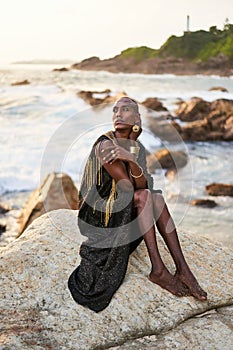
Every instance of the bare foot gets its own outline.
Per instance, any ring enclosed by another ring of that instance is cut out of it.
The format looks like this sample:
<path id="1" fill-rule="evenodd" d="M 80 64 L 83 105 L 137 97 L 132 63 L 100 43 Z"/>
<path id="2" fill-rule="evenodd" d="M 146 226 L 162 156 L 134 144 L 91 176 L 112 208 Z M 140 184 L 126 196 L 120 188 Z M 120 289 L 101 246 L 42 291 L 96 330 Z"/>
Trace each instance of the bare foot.
<path id="1" fill-rule="evenodd" d="M 192 295 L 197 299 L 201 301 L 206 301 L 207 299 L 207 293 L 201 288 L 196 279 L 192 273 L 188 268 L 186 271 L 179 272 L 177 271 L 175 275 L 175 278 L 179 279 L 181 281 L 188 287 L 191 294 Z"/>
<path id="2" fill-rule="evenodd" d="M 150 281 L 154 283 L 167 290 L 173 294 L 180 297 L 190 295 L 189 289 L 187 287 L 183 282 L 172 275 L 170 273 L 168 270 L 164 269 L 160 274 L 153 273 L 153 270 L 148 277 Z"/>

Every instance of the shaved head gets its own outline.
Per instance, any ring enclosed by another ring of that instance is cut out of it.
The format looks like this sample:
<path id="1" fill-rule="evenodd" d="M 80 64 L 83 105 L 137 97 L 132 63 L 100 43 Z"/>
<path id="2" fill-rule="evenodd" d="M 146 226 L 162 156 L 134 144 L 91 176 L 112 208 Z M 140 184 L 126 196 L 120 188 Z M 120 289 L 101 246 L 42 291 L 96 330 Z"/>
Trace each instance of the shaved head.
<path id="1" fill-rule="evenodd" d="M 133 106 L 136 112 L 139 113 L 139 110 L 137 101 L 127 96 L 124 96 L 122 97 L 115 102 L 115 106 L 118 102 L 125 102 Z"/>

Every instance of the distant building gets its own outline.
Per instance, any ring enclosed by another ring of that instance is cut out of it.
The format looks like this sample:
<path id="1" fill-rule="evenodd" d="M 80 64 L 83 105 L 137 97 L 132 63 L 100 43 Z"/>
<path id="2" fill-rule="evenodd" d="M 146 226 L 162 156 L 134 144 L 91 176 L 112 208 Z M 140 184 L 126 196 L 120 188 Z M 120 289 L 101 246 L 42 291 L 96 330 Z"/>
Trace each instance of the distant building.
<path id="1" fill-rule="evenodd" d="M 186 31 L 184 31 L 184 34 L 186 34 L 190 33 L 190 17 L 191 16 L 187 15 L 187 22 Z"/>

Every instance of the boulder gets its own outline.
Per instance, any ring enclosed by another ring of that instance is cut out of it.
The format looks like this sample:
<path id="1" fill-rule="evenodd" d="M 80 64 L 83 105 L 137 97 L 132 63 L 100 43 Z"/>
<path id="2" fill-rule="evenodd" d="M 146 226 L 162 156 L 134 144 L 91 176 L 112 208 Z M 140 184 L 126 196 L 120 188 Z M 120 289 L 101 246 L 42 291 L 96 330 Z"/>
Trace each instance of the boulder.
<path id="1" fill-rule="evenodd" d="M 159 349 L 168 350 L 174 349 L 185 350 L 189 349 L 196 350 L 228 350 L 232 348 L 233 340 L 233 333 L 232 329 L 233 323 L 232 318 L 233 306 L 228 307 L 224 307 L 208 311 L 182 323 L 182 324 L 164 334 L 148 336 L 132 341 L 127 342 L 121 346 L 111 347 L 111 350 L 155 350 Z"/>
<path id="2" fill-rule="evenodd" d="M 63 67 L 59 68 L 55 68 L 51 71 L 56 72 L 65 72 L 69 71 L 69 68 Z"/>
<path id="3" fill-rule="evenodd" d="M 215 201 L 207 199 L 195 199 L 191 201 L 190 200 L 190 204 L 194 206 L 200 206 L 206 208 L 213 208 L 217 206 L 217 203 Z"/>
<path id="4" fill-rule="evenodd" d="M 225 124 L 224 127 L 224 140 L 228 141 L 233 140 L 233 115 L 231 116 L 227 119 Z"/>
<path id="5" fill-rule="evenodd" d="M 153 173 L 156 169 L 178 169 L 183 167 L 187 164 L 188 160 L 187 154 L 185 152 L 181 151 L 168 151 L 170 150 L 164 148 L 159 150 L 153 154 L 148 155 L 147 158 L 147 165 L 149 172 Z"/>
<path id="6" fill-rule="evenodd" d="M 216 130 L 217 132 L 221 132 L 221 134 L 224 130 L 224 127 L 227 119 L 225 115 L 221 115 L 217 114 L 214 112 L 215 113 L 211 113 L 208 117 L 208 119 L 210 123 L 212 130 Z"/>
<path id="7" fill-rule="evenodd" d="M 218 99 L 210 103 L 203 100 L 199 98 L 194 98 L 189 101 L 181 103 L 179 107 L 176 112 L 177 117 L 184 121 L 188 122 L 184 125 L 179 125 L 173 122 L 175 127 L 181 136 L 184 140 L 201 141 L 207 141 L 224 140 L 229 141 L 233 140 L 233 100 L 223 99 Z"/>
<path id="8" fill-rule="evenodd" d="M 72 180 L 67 174 L 61 173 L 51 173 L 46 177 L 42 183 L 37 189 L 32 192 L 23 208 L 21 210 L 18 220 L 18 235 L 20 235 L 27 226 L 34 220 L 43 214 L 47 212 L 52 210 L 65 208 L 72 209 L 78 209 L 78 191 L 74 184 Z"/>
<path id="9" fill-rule="evenodd" d="M 187 123 L 182 127 L 180 133 L 183 140 L 202 141 L 208 140 L 209 135 L 211 135 L 211 126 L 207 118 L 203 119 L 205 120 L 200 120 Z"/>
<path id="10" fill-rule="evenodd" d="M 1 224 L 0 222 L 0 237 L 1 235 L 1 234 L 5 232 L 6 230 L 6 225 L 5 224 Z"/>
<path id="11" fill-rule="evenodd" d="M 166 109 L 161 102 L 156 98 L 151 97 L 149 98 L 148 98 L 141 103 L 143 105 L 147 108 L 155 111 L 167 111 L 167 107 Z"/>
<path id="12" fill-rule="evenodd" d="M 208 91 L 216 91 L 227 92 L 229 91 L 225 88 L 221 86 L 216 86 L 209 88 Z"/>
<path id="13" fill-rule="evenodd" d="M 176 115 L 180 120 L 189 122 L 198 120 L 202 120 L 207 117 L 210 111 L 210 103 L 206 101 L 205 101 L 201 98 L 200 98 L 195 97 L 190 100 L 186 102 L 181 103 L 178 108 L 175 112 Z"/>
<path id="14" fill-rule="evenodd" d="M 84 101 L 92 106 L 99 104 L 103 102 L 103 99 L 99 98 L 93 98 L 93 92 L 91 91 L 87 91 L 81 90 L 83 91 L 78 92 L 78 96 L 82 98 Z"/>
<path id="15" fill-rule="evenodd" d="M 208 185 L 205 187 L 208 194 L 214 196 L 233 196 L 233 185 L 231 184 L 211 183 L 213 184 Z"/>
<path id="16" fill-rule="evenodd" d="M 71 296 L 67 287 L 67 281 L 70 274 L 79 263 L 79 248 L 83 238 L 80 234 L 77 227 L 77 212 L 70 210 L 57 210 L 47 213 L 33 222 L 21 236 L 0 253 L 0 264 L 2 285 L 0 291 L 0 309 L 1 329 L 0 346 L 4 349 L 26 350 L 37 349 L 78 350 L 104 349 L 113 346 L 121 345 L 128 340 L 154 335 L 161 341 L 156 349 L 167 349 L 168 339 L 183 343 L 183 349 L 201 349 L 196 346 L 201 339 L 206 346 L 200 347 L 204 349 L 215 348 L 208 345 L 213 343 L 213 335 L 224 341 L 232 340 L 232 327 L 220 327 L 220 322 L 215 321 L 213 330 L 208 318 L 193 319 L 197 315 L 213 310 L 233 305 L 233 272 L 232 267 L 233 251 L 199 236 L 183 233 L 179 234 L 184 253 L 189 264 L 202 286 L 208 293 L 208 301 L 201 302 L 191 297 L 178 298 L 149 281 L 147 277 L 150 270 L 150 262 L 143 241 L 130 258 L 127 273 L 123 283 L 113 297 L 109 306 L 98 314 L 75 303 Z M 162 241 L 158 239 L 162 258 L 172 273 L 175 269 L 169 254 Z M 186 332 L 182 333 L 181 327 L 186 322 Z M 206 339 L 207 329 L 210 334 Z"/>
<path id="17" fill-rule="evenodd" d="M 19 81 L 11 83 L 11 86 L 14 86 L 27 85 L 31 83 L 27 80 L 22 80 L 24 81 Z"/>
<path id="18" fill-rule="evenodd" d="M 233 100 L 225 99 L 217 99 L 211 103 L 211 111 L 213 111 L 217 112 L 221 115 L 227 115 L 225 116 L 232 115 L 233 111 Z"/>
<path id="19" fill-rule="evenodd" d="M 111 90 L 107 89 L 103 91 L 87 91 L 81 90 L 83 91 L 78 92 L 78 96 L 80 97 L 87 103 L 94 107 L 99 107 L 112 103 L 112 104 L 118 99 L 121 97 L 128 95 L 124 92 L 119 93 L 114 96 L 110 96 Z"/>
<path id="20" fill-rule="evenodd" d="M 0 215 L 3 215 L 7 213 L 10 209 L 9 207 L 5 205 L 0 203 Z"/>
<path id="21" fill-rule="evenodd" d="M 178 143 L 182 141 L 180 133 L 182 131 L 181 127 L 179 130 L 179 124 L 172 121 L 171 122 L 168 120 L 173 118 L 170 114 L 163 115 L 165 114 L 154 117 L 148 116 L 146 117 L 149 129 L 154 135 L 162 140 L 172 142 L 178 142 Z"/>

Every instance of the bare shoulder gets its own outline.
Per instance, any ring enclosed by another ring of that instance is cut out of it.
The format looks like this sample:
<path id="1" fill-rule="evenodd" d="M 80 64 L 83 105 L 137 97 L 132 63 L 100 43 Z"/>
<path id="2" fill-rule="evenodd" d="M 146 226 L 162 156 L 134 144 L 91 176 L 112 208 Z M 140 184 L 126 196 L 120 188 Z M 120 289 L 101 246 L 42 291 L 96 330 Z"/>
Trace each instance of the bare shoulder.
<path id="1" fill-rule="evenodd" d="M 112 141 L 108 139 L 103 139 L 105 140 L 100 140 L 95 146 L 95 150 L 96 156 L 101 156 L 101 152 L 105 150 L 106 150 L 112 146 L 113 146 L 113 142 Z"/>

